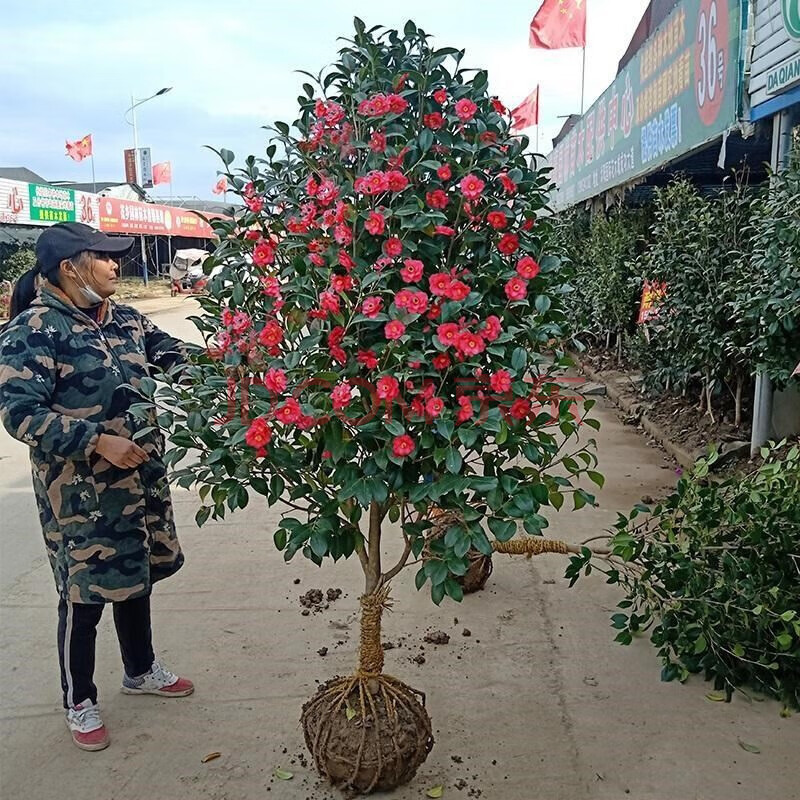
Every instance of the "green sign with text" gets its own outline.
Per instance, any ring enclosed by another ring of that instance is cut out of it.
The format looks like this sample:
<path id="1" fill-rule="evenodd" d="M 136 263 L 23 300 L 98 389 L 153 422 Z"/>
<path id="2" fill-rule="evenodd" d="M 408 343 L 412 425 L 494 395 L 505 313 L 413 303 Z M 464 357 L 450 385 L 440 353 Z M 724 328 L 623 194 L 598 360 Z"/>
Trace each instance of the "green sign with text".
<path id="1" fill-rule="evenodd" d="M 58 187 L 33 184 L 28 184 L 30 205 L 30 212 L 31 220 L 57 223 L 62 222 L 76 222 L 76 211 L 75 194 L 73 190 Z"/>
<path id="2" fill-rule="evenodd" d="M 739 0 L 682 0 L 640 49 L 611 85 L 548 156 L 556 187 L 552 205 L 557 209 L 564 208 L 652 172 L 714 138 L 730 127 L 737 120 L 740 17 Z"/>

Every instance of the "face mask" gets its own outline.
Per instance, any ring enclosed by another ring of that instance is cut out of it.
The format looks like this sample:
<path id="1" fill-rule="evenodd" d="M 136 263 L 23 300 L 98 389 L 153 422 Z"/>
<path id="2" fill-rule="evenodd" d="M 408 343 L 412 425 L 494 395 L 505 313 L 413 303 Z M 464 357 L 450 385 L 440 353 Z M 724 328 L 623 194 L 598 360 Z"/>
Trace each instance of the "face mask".
<path id="1" fill-rule="evenodd" d="M 78 287 L 81 296 L 91 305 L 97 305 L 103 302 L 103 298 L 94 290 L 86 284 L 86 283 L 76 270 L 75 273 L 75 277 L 79 279 L 83 285 Z"/>

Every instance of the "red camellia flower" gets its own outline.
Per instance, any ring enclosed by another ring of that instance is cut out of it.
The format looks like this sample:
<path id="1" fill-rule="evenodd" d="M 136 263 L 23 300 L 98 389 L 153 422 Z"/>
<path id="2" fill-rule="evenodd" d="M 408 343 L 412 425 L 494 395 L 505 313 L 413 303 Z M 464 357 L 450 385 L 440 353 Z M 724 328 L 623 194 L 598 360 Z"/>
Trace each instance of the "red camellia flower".
<path id="1" fill-rule="evenodd" d="M 470 286 L 459 280 L 454 280 L 449 285 L 445 293 L 448 299 L 455 301 L 462 301 L 467 298 L 470 292 Z"/>
<path id="2" fill-rule="evenodd" d="M 405 332 L 405 325 L 399 320 L 392 320 L 386 324 L 384 329 L 386 338 L 389 340 L 396 340 L 402 337 Z"/>
<path id="3" fill-rule="evenodd" d="M 275 394 L 280 394 L 286 389 L 287 383 L 286 373 L 282 370 L 277 368 L 270 368 L 267 372 L 264 379 L 264 384 L 267 388 L 267 389 Z"/>
<path id="4" fill-rule="evenodd" d="M 530 217 L 524 221 L 521 227 L 523 231 L 530 231 L 534 227 L 535 223 L 535 217 Z"/>
<path id="5" fill-rule="evenodd" d="M 243 311 L 236 311 L 231 324 L 233 332 L 238 335 L 242 334 L 251 326 L 252 322 L 250 315 Z"/>
<path id="6" fill-rule="evenodd" d="M 244 235 L 246 240 L 251 241 L 257 241 L 261 239 L 261 234 L 259 230 L 247 230 Z"/>
<path id="7" fill-rule="evenodd" d="M 423 120 L 425 127 L 434 130 L 441 129 L 446 124 L 443 115 L 438 112 L 433 112 L 425 115 Z"/>
<path id="8" fill-rule="evenodd" d="M 403 309 L 407 309 L 412 301 L 414 294 L 414 292 L 409 289 L 402 289 L 395 295 L 394 302 L 397 308 Z"/>
<path id="9" fill-rule="evenodd" d="M 448 164 L 444 164 L 437 169 L 437 175 L 441 180 L 445 181 L 449 180 L 452 176 L 452 167 Z"/>
<path id="10" fill-rule="evenodd" d="M 530 256 L 523 256 L 517 264 L 516 270 L 519 276 L 525 279 L 533 279 L 540 273 L 540 265 Z"/>
<path id="11" fill-rule="evenodd" d="M 436 296 L 446 296 L 449 287 L 452 281 L 452 279 L 449 273 L 436 273 L 429 278 L 429 284 L 431 293 Z"/>
<path id="12" fill-rule="evenodd" d="M 338 254 L 338 263 L 347 270 L 351 270 L 355 267 L 355 263 L 351 256 L 344 250 L 340 250 Z"/>
<path id="13" fill-rule="evenodd" d="M 394 258 L 400 256 L 403 251 L 403 245 L 402 240 L 397 237 L 392 237 L 384 241 L 383 250 L 386 256 Z"/>
<path id="14" fill-rule="evenodd" d="M 345 328 L 342 326 L 334 326 L 331 330 L 328 335 L 328 341 L 329 345 L 334 346 L 341 344 L 345 334 Z"/>
<path id="15" fill-rule="evenodd" d="M 437 338 L 444 346 L 451 346 L 457 343 L 460 332 L 459 326 L 455 323 L 442 323 L 437 328 Z"/>
<path id="16" fill-rule="evenodd" d="M 390 94 L 388 97 L 389 109 L 391 113 L 402 114 L 408 107 L 408 100 L 397 94 Z"/>
<path id="17" fill-rule="evenodd" d="M 511 377 L 509 372 L 505 370 L 499 370 L 490 376 L 490 387 L 497 393 L 505 393 L 511 390 Z"/>
<path id="18" fill-rule="evenodd" d="M 271 276 L 262 276 L 260 280 L 263 288 L 263 294 L 268 297 L 279 298 L 280 296 L 280 285 L 277 277 Z"/>
<path id="19" fill-rule="evenodd" d="M 473 417 L 474 414 L 471 399 L 463 396 L 458 399 L 459 407 L 456 417 L 458 422 L 463 423 L 469 420 Z"/>
<path id="20" fill-rule="evenodd" d="M 327 206 L 333 203 L 339 195 L 339 190 L 331 179 L 326 179 L 321 182 L 316 195 L 317 199 L 322 206 Z"/>
<path id="21" fill-rule="evenodd" d="M 357 359 L 358 363 L 363 365 L 366 368 L 370 370 L 375 369 L 378 365 L 378 360 L 376 354 L 371 350 L 359 350 L 357 354 Z"/>
<path id="22" fill-rule="evenodd" d="M 386 224 L 385 218 L 380 212 L 372 211 L 365 222 L 364 228 L 372 235 L 379 235 L 384 232 Z"/>
<path id="23" fill-rule="evenodd" d="M 462 122 L 468 122 L 473 118 L 478 108 L 474 102 L 468 98 L 464 98 L 456 102 L 455 107 L 456 114 Z"/>
<path id="24" fill-rule="evenodd" d="M 446 192 L 440 189 L 439 189 L 426 193 L 426 202 L 430 207 L 438 209 L 445 209 L 449 202 L 449 198 Z"/>
<path id="25" fill-rule="evenodd" d="M 409 435 L 404 434 L 393 439 L 392 446 L 393 455 L 398 458 L 404 458 L 412 454 L 415 448 L 414 440 Z"/>
<path id="26" fill-rule="evenodd" d="M 399 382 L 392 376 L 385 375 L 379 378 L 376 383 L 376 395 L 382 400 L 391 402 L 399 396 Z"/>
<path id="27" fill-rule="evenodd" d="M 365 298 L 362 305 L 362 313 L 371 318 L 374 318 L 381 310 L 383 303 L 382 298 L 375 296 Z"/>
<path id="28" fill-rule="evenodd" d="M 404 259 L 404 266 L 400 272 L 402 279 L 407 283 L 414 283 L 419 281 L 423 277 L 424 266 L 422 261 L 414 259 Z"/>
<path id="29" fill-rule="evenodd" d="M 507 296 L 511 301 L 516 301 L 525 299 L 527 292 L 527 282 L 521 278 L 515 277 L 506 282 L 504 289 Z"/>
<path id="30" fill-rule="evenodd" d="M 430 320 L 436 319 L 440 316 L 441 312 L 441 300 L 432 302 L 429 310 L 426 316 Z"/>
<path id="31" fill-rule="evenodd" d="M 295 398 L 288 398 L 285 403 L 277 408 L 275 412 L 275 416 L 276 420 L 286 425 L 294 424 L 298 421 L 302 414 L 301 408 L 298 402 Z"/>
<path id="32" fill-rule="evenodd" d="M 490 226 L 497 230 L 503 230 L 507 225 L 508 219 L 503 211 L 492 211 L 487 214 L 487 221 Z"/>
<path id="33" fill-rule="evenodd" d="M 507 109 L 501 101 L 496 97 L 492 97 L 490 101 L 493 108 L 496 112 L 500 114 L 504 114 L 509 113 Z"/>
<path id="34" fill-rule="evenodd" d="M 325 311 L 336 314 L 340 313 L 340 300 L 333 292 L 325 291 L 320 294 L 320 307 Z"/>
<path id="35" fill-rule="evenodd" d="M 337 224 L 334 228 L 334 238 L 337 243 L 343 246 L 347 246 L 352 242 L 353 236 L 351 228 L 344 224 Z"/>
<path id="36" fill-rule="evenodd" d="M 319 184 L 314 177 L 315 176 L 311 176 L 306 180 L 305 190 L 308 195 L 312 197 L 316 195 L 319 188 Z"/>
<path id="37" fill-rule="evenodd" d="M 331 287 L 334 291 L 342 293 L 351 290 L 353 287 L 353 279 L 348 275 L 341 275 L 335 274 L 331 276 Z"/>
<path id="38" fill-rule="evenodd" d="M 330 346 L 330 353 L 331 357 L 335 362 L 344 364 L 347 360 L 347 355 L 344 349 L 339 346 Z"/>
<path id="39" fill-rule="evenodd" d="M 511 405 L 509 412 L 512 417 L 519 420 L 525 419 L 531 413 L 531 406 L 530 401 L 526 398 L 518 398 Z"/>
<path id="40" fill-rule="evenodd" d="M 480 141 L 484 144 L 494 144 L 497 140 L 497 133 L 490 131 L 486 131 L 480 135 Z"/>
<path id="41" fill-rule="evenodd" d="M 370 149 L 374 152 L 383 152 L 386 148 L 387 144 L 386 135 L 383 129 L 372 133 L 369 143 Z"/>
<path id="42" fill-rule="evenodd" d="M 496 316 L 492 315 L 486 318 L 482 332 L 483 337 L 490 342 L 495 341 L 499 336 L 502 331 L 502 325 L 500 319 Z"/>
<path id="43" fill-rule="evenodd" d="M 420 292 L 413 292 L 406 309 L 411 313 L 422 314 L 427 310 L 428 304 L 428 297 L 424 292 L 418 291 Z"/>
<path id="44" fill-rule="evenodd" d="M 313 253 L 308 257 L 312 264 L 318 267 L 323 267 L 327 264 L 324 256 L 318 253 Z"/>
<path id="45" fill-rule="evenodd" d="M 457 349 L 466 356 L 471 356 L 476 355 L 484 351 L 485 347 L 484 339 L 477 333 L 469 331 L 465 331 L 459 334 L 457 341 Z"/>
<path id="46" fill-rule="evenodd" d="M 438 370 L 444 370 L 448 368 L 451 364 L 451 360 L 449 356 L 445 353 L 440 353 L 433 357 L 432 362 L 433 367 Z"/>
<path id="47" fill-rule="evenodd" d="M 506 233 L 501 238 L 498 244 L 499 251 L 505 255 L 512 255 L 519 247 L 519 239 L 517 235 L 512 233 Z"/>
<path id="48" fill-rule="evenodd" d="M 336 385 L 331 392 L 331 397 L 334 410 L 340 410 L 345 408 L 350 404 L 352 397 L 350 385 L 346 381 Z"/>
<path id="49" fill-rule="evenodd" d="M 354 185 L 355 191 L 362 194 L 374 195 L 388 191 L 389 187 L 386 173 L 379 170 L 373 170 L 355 180 Z"/>
<path id="50" fill-rule="evenodd" d="M 476 199 L 480 197 L 486 184 L 478 176 L 471 174 L 463 178 L 459 184 L 463 195 L 469 199 Z"/>
<path id="51" fill-rule="evenodd" d="M 258 417 L 252 421 L 245 435 L 245 440 L 248 445 L 255 448 L 263 448 L 271 441 L 272 431 L 267 421 L 264 417 Z"/>
<path id="52" fill-rule="evenodd" d="M 426 401 L 425 408 L 428 415 L 433 418 L 436 418 L 441 415 L 445 405 L 443 400 L 438 397 L 431 397 Z"/>
<path id="53" fill-rule="evenodd" d="M 264 327 L 259 334 L 258 340 L 261 345 L 268 347 L 273 347 L 279 345 L 283 338 L 283 332 L 279 323 L 271 319 Z"/>
<path id="54" fill-rule="evenodd" d="M 275 258 L 275 248 L 267 242 L 262 241 L 254 247 L 253 258 L 253 263 L 259 267 L 263 267 L 272 264 Z"/>
<path id="55" fill-rule="evenodd" d="M 403 190 L 407 187 L 409 182 L 407 177 L 403 173 L 398 170 L 392 170 L 386 173 L 386 178 L 390 192 L 399 192 Z"/>
<path id="56" fill-rule="evenodd" d="M 505 173 L 501 173 L 498 177 L 498 179 L 503 186 L 507 194 L 512 195 L 516 193 L 517 187 L 514 181 Z"/>
<path id="57" fill-rule="evenodd" d="M 435 232 L 440 235 L 449 236 L 453 236 L 455 233 L 455 229 L 449 226 L 437 225 L 435 228 Z"/>
<path id="58" fill-rule="evenodd" d="M 263 198 L 259 197 L 245 197 L 245 203 L 249 210 L 254 213 L 259 213 L 263 210 L 264 202 Z"/>
<path id="59" fill-rule="evenodd" d="M 435 101 L 441 105 L 444 105 L 447 100 L 447 92 L 443 87 L 433 92 L 433 97 Z"/>

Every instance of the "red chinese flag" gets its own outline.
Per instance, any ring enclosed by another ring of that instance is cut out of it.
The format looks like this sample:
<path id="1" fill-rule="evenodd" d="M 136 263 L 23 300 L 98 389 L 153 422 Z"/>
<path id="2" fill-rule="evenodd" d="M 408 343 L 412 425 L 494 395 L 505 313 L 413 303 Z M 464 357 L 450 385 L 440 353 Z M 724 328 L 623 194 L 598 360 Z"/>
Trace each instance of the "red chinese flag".
<path id="1" fill-rule="evenodd" d="M 153 165 L 152 170 L 153 184 L 156 185 L 164 183 L 172 183 L 171 166 L 171 161 L 158 163 Z"/>
<path id="2" fill-rule="evenodd" d="M 227 179 L 223 175 L 217 182 L 212 190 L 213 194 L 222 194 L 227 191 Z"/>
<path id="3" fill-rule="evenodd" d="M 72 142 L 66 141 L 66 155 L 77 161 L 82 161 L 83 159 L 92 155 L 92 134 L 84 136 L 82 139 Z"/>
<path id="4" fill-rule="evenodd" d="M 574 47 L 586 47 L 586 0 L 545 0 L 534 17 L 530 26 L 529 44 L 531 48 L 556 49 Z"/>
<path id="5" fill-rule="evenodd" d="M 539 123 L 539 86 L 537 85 L 536 89 L 520 104 L 511 111 L 512 121 L 511 130 L 521 130 Z"/>

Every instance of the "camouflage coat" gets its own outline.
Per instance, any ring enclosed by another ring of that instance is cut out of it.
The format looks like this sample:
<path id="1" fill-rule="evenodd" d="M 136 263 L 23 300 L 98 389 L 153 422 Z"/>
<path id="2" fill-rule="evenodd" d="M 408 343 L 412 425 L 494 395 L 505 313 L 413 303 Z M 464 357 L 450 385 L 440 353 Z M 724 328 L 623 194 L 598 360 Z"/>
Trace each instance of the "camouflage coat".
<path id="1" fill-rule="evenodd" d="M 138 398 L 125 384 L 137 385 L 153 366 L 168 367 L 181 357 L 183 345 L 154 326 L 148 319 L 129 306 L 105 302 L 96 323 L 57 289 L 45 287 L 30 308 L 15 318 L 0 336 L 0 417 L 10 434 L 30 446 L 34 490 L 49 558 L 59 593 L 77 603 L 100 603 L 130 599 L 149 594 L 153 582 L 177 572 L 184 560 L 176 534 L 163 457 L 164 440 L 157 428 L 136 440 L 150 458 L 136 469 L 118 468 L 94 451 L 100 433 L 129 437 L 147 424 L 133 419 L 128 410 Z"/>

